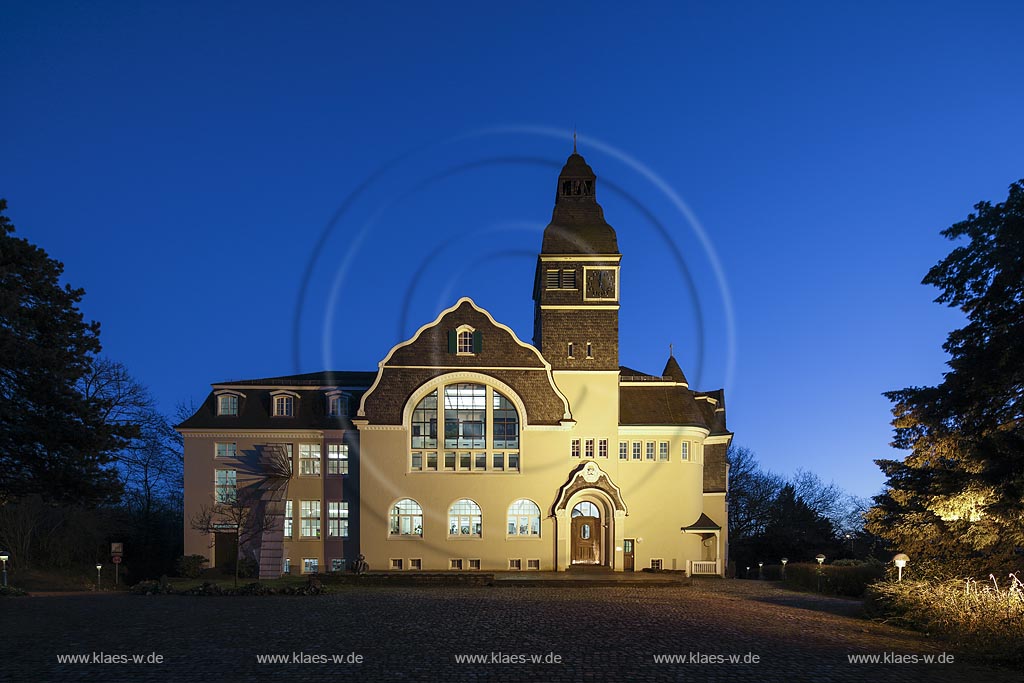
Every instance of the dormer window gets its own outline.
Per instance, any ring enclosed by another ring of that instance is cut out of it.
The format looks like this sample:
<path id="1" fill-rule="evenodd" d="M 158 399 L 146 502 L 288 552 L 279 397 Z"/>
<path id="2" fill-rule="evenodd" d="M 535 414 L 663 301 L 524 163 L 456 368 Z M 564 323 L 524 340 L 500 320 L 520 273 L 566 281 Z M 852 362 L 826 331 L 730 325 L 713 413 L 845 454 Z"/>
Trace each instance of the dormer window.
<path id="1" fill-rule="evenodd" d="M 299 395 L 293 392 L 283 391 L 271 392 L 272 402 L 272 415 L 275 417 L 295 417 L 295 412 L 296 401 Z"/>
<path id="2" fill-rule="evenodd" d="M 327 395 L 328 411 L 328 416 L 333 417 L 343 417 L 348 415 L 349 406 L 348 401 L 348 397 L 340 393 L 333 393 Z"/>
<path id="3" fill-rule="evenodd" d="M 216 393 L 216 401 L 217 415 L 222 416 L 237 416 L 239 413 L 239 399 L 245 396 L 236 392 L 230 392 L 224 391 Z"/>
<path id="4" fill-rule="evenodd" d="M 480 353 L 482 349 L 482 336 L 480 332 L 468 325 L 462 325 L 457 328 L 449 331 L 448 338 L 448 347 L 449 353 L 453 353 L 457 355 L 474 355 Z"/>

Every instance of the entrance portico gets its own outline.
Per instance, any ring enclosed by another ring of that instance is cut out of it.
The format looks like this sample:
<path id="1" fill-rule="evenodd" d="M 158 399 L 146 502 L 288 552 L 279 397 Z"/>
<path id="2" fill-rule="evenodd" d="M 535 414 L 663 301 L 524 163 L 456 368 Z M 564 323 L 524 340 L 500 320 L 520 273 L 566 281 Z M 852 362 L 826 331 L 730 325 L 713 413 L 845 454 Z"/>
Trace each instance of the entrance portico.
<path id="1" fill-rule="evenodd" d="M 623 542 L 625 534 L 625 519 L 627 511 L 619 489 L 596 463 L 591 461 L 577 467 L 560 490 L 553 511 L 556 522 L 556 570 L 563 571 L 574 565 L 583 566 L 604 566 L 617 571 L 623 571 Z"/>

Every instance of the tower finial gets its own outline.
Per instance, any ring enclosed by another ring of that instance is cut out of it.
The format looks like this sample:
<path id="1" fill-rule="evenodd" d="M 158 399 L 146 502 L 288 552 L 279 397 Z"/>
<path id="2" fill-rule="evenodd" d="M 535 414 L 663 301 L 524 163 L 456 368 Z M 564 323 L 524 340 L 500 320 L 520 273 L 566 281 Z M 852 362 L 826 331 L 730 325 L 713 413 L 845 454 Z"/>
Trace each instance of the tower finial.
<path id="1" fill-rule="evenodd" d="M 573 153 L 576 154 L 577 152 L 577 134 L 576 129 L 574 124 L 573 137 Z"/>
<path id="2" fill-rule="evenodd" d="M 671 343 L 669 344 L 670 348 L 670 357 L 672 357 L 674 356 L 673 351 L 673 344 Z"/>

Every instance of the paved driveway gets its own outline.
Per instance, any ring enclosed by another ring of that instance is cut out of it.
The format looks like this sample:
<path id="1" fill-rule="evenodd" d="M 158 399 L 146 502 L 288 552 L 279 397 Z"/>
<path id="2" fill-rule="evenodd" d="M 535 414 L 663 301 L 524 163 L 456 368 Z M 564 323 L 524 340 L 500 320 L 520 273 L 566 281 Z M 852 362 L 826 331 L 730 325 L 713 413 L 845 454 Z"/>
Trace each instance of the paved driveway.
<path id="1" fill-rule="evenodd" d="M 1021 681 L 1019 672 L 967 663 L 957 652 L 915 633 L 857 619 L 858 603 L 788 592 L 768 584 L 738 581 L 705 581 L 690 587 L 623 587 L 360 588 L 320 597 L 203 598 L 168 596 L 89 595 L 4 599 L 0 605 L 0 680 L 53 681 L 219 681 L 270 679 L 281 681 L 747 681 Z M 862 654 L 884 657 L 941 656 L 955 656 L 953 663 L 850 664 L 847 655 Z M 58 663 L 58 655 L 80 655 L 88 662 Z M 285 663 L 259 663 L 258 656 L 277 655 Z M 138 655 L 162 662 L 120 662 Z M 663 655 L 681 656 L 682 662 L 655 661 Z M 459 663 L 461 655 L 472 655 L 484 662 Z"/>

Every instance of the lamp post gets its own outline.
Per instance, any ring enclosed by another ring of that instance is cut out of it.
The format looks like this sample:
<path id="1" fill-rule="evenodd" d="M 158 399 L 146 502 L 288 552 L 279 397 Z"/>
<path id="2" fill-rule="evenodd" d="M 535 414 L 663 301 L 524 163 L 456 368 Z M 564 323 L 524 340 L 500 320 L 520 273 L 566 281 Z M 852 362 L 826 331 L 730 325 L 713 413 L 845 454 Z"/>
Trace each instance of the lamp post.
<path id="1" fill-rule="evenodd" d="M 97 591 L 101 590 L 100 589 L 101 583 L 101 572 L 102 564 L 98 563 L 95 565 L 97 572 Z"/>
<path id="2" fill-rule="evenodd" d="M 745 578 L 749 578 L 750 567 L 748 566 L 746 566 Z"/>
<path id="3" fill-rule="evenodd" d="M 815 558 L 818 563 L 818 582 L 817 580 L 818 588 L 818 592 L 821 593 L 821 586 L 822 566 L 826 556 L 822 554 L 818 554 Z"/>
<path id="4" fill-rule="evenodd" d="M 781 557 L 782 570 L 781 574 L 783 579 L 785 578 L 786 566 L 788 562 L 788 558 L 784 557 L 782 559 Z"/>
<path id="5" fill-rule="evenodd" d="M 852 559 L 854 555 L 853 536 L 849 533 L 845 533 L 845 537 L 849 543 L 850 549 L 850 555 Z"/>
<path id="6" fill-rule="evenodd" d="M 907 564 L 909 560 L 908 554 L 900 553 L 894 556 L 893 560 L 898 569 L 898 582 L 901 582 L 902 578 L 902 570 Z"/>
<path id="7" fill-rule="evenodd" d="M 758 575 L 758 579 L 761 580 L 763 579 L 763 562 L 758 562 L 758 566 L 759 570 Z"/>
<path id="8" fill-rule="evenodd" d="M 7 580 L 7 576 L 6 563 L 9 558 L 9 555 L 7 551 L 0 551 L 0 560 L 3 564 L 2 577 L 3 586 L 5 587 L 8 585 Z"/>

